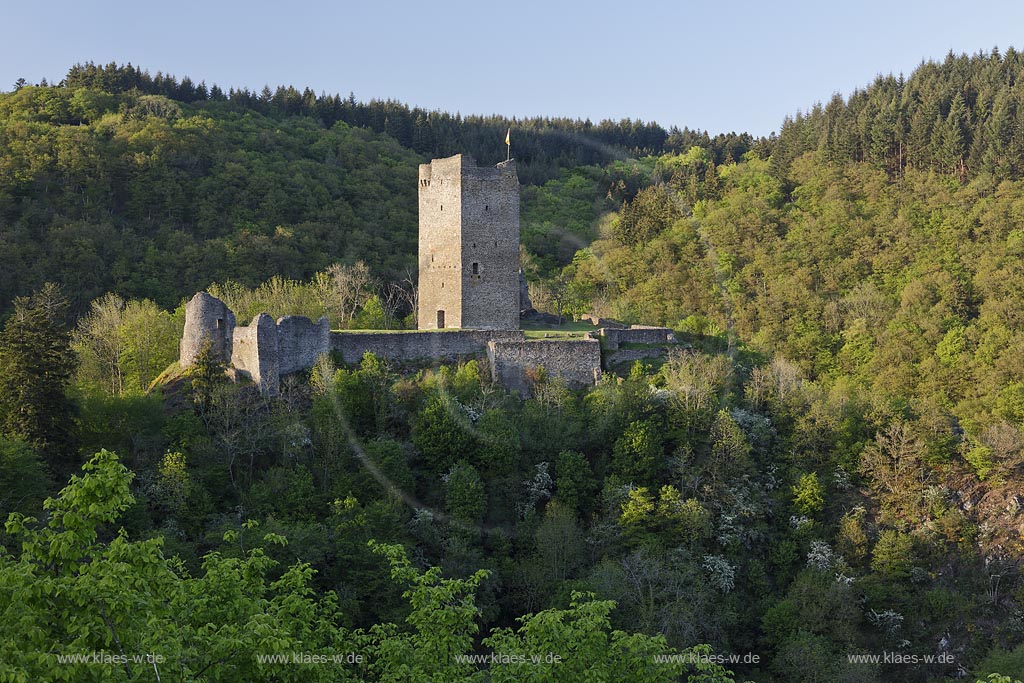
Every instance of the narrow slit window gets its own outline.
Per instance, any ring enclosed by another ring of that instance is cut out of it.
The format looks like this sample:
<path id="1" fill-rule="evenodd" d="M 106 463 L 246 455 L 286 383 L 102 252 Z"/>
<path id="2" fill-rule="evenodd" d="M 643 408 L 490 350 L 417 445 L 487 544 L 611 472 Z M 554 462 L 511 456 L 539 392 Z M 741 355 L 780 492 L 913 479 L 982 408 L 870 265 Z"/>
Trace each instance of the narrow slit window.
<path id="1" fill-rule="evenodd" d="M 475 275 L 479 275 L 479 263 L 477 262 L 473 262 L 472 265 L 472 274 Z"/>

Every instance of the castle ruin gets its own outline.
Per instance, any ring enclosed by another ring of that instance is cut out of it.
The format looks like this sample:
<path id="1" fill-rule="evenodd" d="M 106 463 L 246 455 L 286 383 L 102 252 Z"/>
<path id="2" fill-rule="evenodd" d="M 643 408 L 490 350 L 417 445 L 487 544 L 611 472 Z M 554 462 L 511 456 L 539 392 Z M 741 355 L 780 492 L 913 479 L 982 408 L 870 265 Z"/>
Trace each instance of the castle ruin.
<path id="1" fill-rule="evenodd" d="M 503 162 L 494 167 L 478 167 L 470 155 L 456 155 L 446 159 L 436 159 L 419 167 L 419 189 L 418 327 L 422 330 L 453 328 L 495 330 L 519 329 L 520 304 L 519 273 L 519 185 L 514 161 Z"/>
<path id="2" fill-rule="evenodd" d="M 262 312 L 246 326 L 237 326 L 235 316 L 222 301 L 202 291 L 188 301 L 179 362 L 182 370 L 192 365 L 207 343 L 213 356 L 257 384 L 265 394 L 278 394 L 280 377 L 311 368 L 321 354 L 333 353 L 345 363 L 357 363 L 367 351 L 396 362 L 449 361 L 475 356 L 488 358 L 493 380 L 511 390 L 527 394 L 530 374 L 542 366 L 547 374 L 577 389 L 594 385 L 601 377 L 602 345 L 597 337 L 529 340 L 519 328 L 521 309 L 531 309 L 519 269 L 519 187 L 514 160 L 487 167 L 479 167 L 468 155 L 458 155 L 419 166 L 419 266 L 418 331 L 331 331 L 326 317 L 316 322 L 301 316 L 286 316 L 276 320 Z M 633 327 L 628 329 L 597 329 L 615 349 L 625 343 L 649 343 L 672 340 L 670 329 Z"/>

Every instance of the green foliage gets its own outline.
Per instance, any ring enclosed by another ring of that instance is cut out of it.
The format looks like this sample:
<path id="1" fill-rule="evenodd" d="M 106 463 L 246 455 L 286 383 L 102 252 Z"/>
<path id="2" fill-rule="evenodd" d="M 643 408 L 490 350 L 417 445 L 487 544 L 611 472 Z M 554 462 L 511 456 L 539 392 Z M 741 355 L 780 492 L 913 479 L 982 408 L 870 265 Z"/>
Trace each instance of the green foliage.
<path id="1" fill-rule="evenodd" d="M 569 509 L 577 512 L 589 508 L 591 498 L 596 490 L 596 482 L 593 477 L 590 465 L 585 456 L 577 451 L 561 451 L 555 461 L 555 478 L 556 494 L 559 501 Z"/>
<path id="2" fill-rule="evenodd" d="M 524 671 L 540 680 L 566 683 L 585 680 L 614 680 L 628 682 L 686 681 L 711 683 L 731 680 L 729 673 L 712 660 L 709 647 L 697 647 L 678 653 L 668 647 L 663 636 L 629 634 L 612 629 L 610 615 L 615 602 L 596 600 L 593 594 L 574 592 L 567 610 L 554 609 L 523 617 L 517 629 L 498 629 L 484 641 L 487 646 L 512 661 L 509 665 L 496 667 L 491 673 L 491 680 L 504 682 L 523 680 Z"/>
<path id="3" fill-rule="evenodd" d="M 478 446 L 474 453 L 479 456 L 473 458 L 482 473 L 491 477 L 500 476 L 513 470 L 517 463 L 520 453 L 520 432 L 505 411 L 493 409 L 483 413 L 475 423 L 476 435 L 478 439 Z M 456 386 L 462 368 L 456 376 Z"/>
<path id="4" fill-rule="evenodd" d="M 657 513 L 661 527 L 665 530 L 667 538 L 679 539 L 687 543 L 692 544 L 704 539 L 711 533 L 711 515 L 697 499 L 691 498 L 683 499 L 679 490 L 672 485 L 666 485 L 661 488 L 657 509 Z"/>
<path id="5" fill-rule="evenodd" d="M 979 479 L 985 479 L 993 468 L 992 451 L 989 447 L 982 445 L 977 445 L 969 450 L 966 454 L 965 458 L 969 465 L 973 468 Z"/>
<path id="6" fill-rule="evenodd" d="M 5 680 L 140 680 L 150 670 L 194 682 L 268 679 L 287 681 L 428 681 L 507 680 L 520 669 L 502 660 L 485 667 L 466 657 L 476 649 L 480 612 L 475 596 L 489 573 L 481 569 L 465 579 L 444 579 L 436 566 L 422 572 L 411 565 L 402 546 L 370 543 L 370 549 L 387 560 L 392 579 L 404 585 L 409 607 L 406 630 L 385 622 L 355 632 L 342 626 L 335 595 L 316 596 L 309 586 L 315 572 L 301 561 L 278 573 L 268 550 L 289 543 L 281 534 L 265 532 L 262 546 L 248 550 L 237 557 L 215 552 L 205 556 L 200 573 L 192 576 L 179 561 L 164 558 L 161 539 L 130 541 L 124 531 L 112 535 L 106 530 L 133 501 L 130 489 L 132 475 L 111 452 L 98 452 L 56 499 L 46 500 L 47 524 L 14 512 L 6 528 L 20 543 L 20 554 L 0 553 L 0 585 L 8 596 L 0 605 L 0 643 L 6 648 L 0 671 Z M 609 630 L 612 602 L 577 596 L 565 616 L 555 612 L 524 616 L 520 631 L 495 631 L 484 645 L 513 652 L 547 649 L 575 673 L 606 677 L 615 671 L 619 680 L 674 680 L 683 671 L 701 672 L 700 681 L 730 681 L 722 668 L 708 662 L 685 665 L 672 661 L 659 666 L 652 656 L 674 654 L 662 638 Z M 236 543 L 260 526 L 252 520 L 223 535 L 226 543 Z M 327 657 L 332 666 L 298 666 L 291 658 L 303 654 Z M 175 454 L 161 465 L 165 476 L 178 479 L 183 467 Z M 62 662 L 58 657 L 81 656 L 87 660 L 99 652 L 102 662 Z M 358 654 L 358 663 L 345 657 Z"/>
<path id="7" fill-rule="evenodd" d="M 896 579 L 906 578 L 909 574 L 914 562 L 913 551 L 913 539 L 908 535 L 892 530 L 886 530 L 879 536 L 872 553 L 871 565 L 874 570 L 888 577 Z"/>
<path id="8" fill-rule="evenodd" d="M 136 300 L 126 301 L 113 294 L 109 294 L 92 302 L 89 313 L 80 319 L 73 335 L 72 347 L 76 353 L 79 361 L 77 376 L 78 382 L 98 386 L 115 395 L 146 392 L 155 378 L 178 358 L 178 343 L 182 334 L 183 320 L 161 309 L 151 300 Z"/>
<path id="9" fill-rule="evenodd" d="M 994 649 L 981 663 L 976 671 L 983 675 L 985 683 L 1020 683 L 1017 681 L 1011 681 L 1010 676 L 1002 676 L 996 672 L 1016 673 L 1024 670 L 1024 645 L 1019 645 L 1011 650 Z"/>
<path id="10" fill-rule="evenodd" d="M 475 447 L 475 439 L 468 429 L 469 421 L 462 408 L 449 397 L 437 396 L 430 399 L 412 423 L 412 442 L 424 457 L 428 465 L 438 471 L 444 471 L 457 460 L 471 457 Z"/>
<path id="11" fill-rule="evenodd" d="M 0 437 L 0 518 L 6 519 L 11 512 L 27 514 L 40 506 L 49 487 L 49 479 L 44 465 L 35 451 L 27 444 L 21 441 Z"/>
<path id="12" fill-rule="evenodd" d="M 475 592 L 490 573 L 480 569 L 466 579 L 442 579 L 440 569 L 435 566 L 422 573 L 412 566 L 401 546 L 371 543 L 371 549 L 387 559 L 394 580 L 409 587 L 403 594 L 413 608 L 406 620 L 413 632 L 399 632 L 389 625 L 375 626 L 370 633 L 381 640 L 380 661 L 371 666 L 375 679 L 382 681 L 406 681 L 421 683 L 437 680 L 450 681 L 465 681 L 482 680 L 482 675 L 472 663 L 459 661 L 459 657 L 470 652 L 479 629 L 476 622 L 479 612 L 475 602 Z"/>
<path id="13" fill-rule="evenodd" d="M 342 371 L 323 358 L 306 385 L 290 381 L 277 400 L 219 382 L 220 369 L 208 368 L 195 415 L 185 415 L 173 381 L 165 396 L 139 396 L 175 342 L 180 318 L 144 301 L 92 298 L 110 290 L 171 306 L 207 283 L 245 320 L 260 312 L 327 315 L 333 327 L 389 326 L 409 308 L 409 288 L 395 288 L 414 255 L 414 169 L 419 156 L 471 152 L 482 162 L 501 157 L 506 122 L 322 97 L 291 90 L 226 94 L 116 66 L 75 68 L 62 88 L 25 86 L 0 98 L 0 219 L 14 228 L 0 258 L 0 297 L 59 273 L 84 317 L 75 336 L 79 441 L 91 450 L 117 447 L 138 475 L 122 524 L 165 540 L 164 553 L 182 553 L 159 594 L 179 611 L 165 643 L 197 668 L 226 657 L 223 668 L 185 670 L 182 680 L 285 680 L 297 674 L 228 657 L 233 646 L 248 648 L 278 590 L 253 588 L 289 572 L 271 560 L 310 562 L 305 591 L 330 627 L 298 640 L 317 616 L 269 634 L 281 648 L 349 648 L 373 655 L 363 668 L 304 674 L 362 680 L 679 679 L 696 671 L 650 669 L 651 659 L 621 654 L 610 626 L 648 634 L 626 637 L 638 653 L 699 643 L 765 654 L 759 667 L 736 667 L 755 680 L 911 680 L 958 675 L 953 668 L 845 666 L 847 653 L 926 649 L 945 638 L 964 670 L 1013 673 L 1021 597 L 1016 526 L 1024 451 L 1022 205 L 1020 106 L 1011 86 L 1022 56 L 1011 51 L 923 65 L 907 79 L 888 79 L 787 121 L 775 139 L 754 141 L 650 126 L 538 120 L 524 122 L 519 138 L 525 268 L 535 305 L 572 316 L 584 312 L 676 328 L 679 343 L 656 372 L 640 364 L 581 395 L 539 371 L 529 400 L 517 401 L 490 387 L 477 361 L 417 373 L 370 356 Z M 113 621 L 147 647 L 167 612 L 126 567 L 115 571 L 79 547 L 82 577 L 117 576 L 137 614 L 156 614 L 154 625 Z M 560 655 L 562 665 L 458 662 L 456 652 L 491 653 L 477 638 L 483 627 L 509 652 Z M 29 499 L 38 495 L 42 469 L 20 441 L 1 464 Z M 440 565 L 463 581 L 487 565 L 495 581 L 454 586 L 434 570 L 416 570 L 395 544 L 407 545 L 418 566 Z M 97 605 L 82 598 L 74 623 L 109 633 Z M 397 569 L 426 611 L 402 603 L 387 575 Z M 79 632 L 47 622 L 42 630 L 54 642 L 73 643 Z M 97 553 L 114 544 L 109 521 L 96 526 Z M 238 510 L 264 518 L 263 527 L 238 528 Z M 21 602 L 1 615 L 54 615 Z M 114 650 L 113 640 L 99 635 L 81 646 Z M 383 557 L 368 549 L 373 537 L 393 547 Z M 199 579 L 207 592 L 173 598 Z M 21 586 L 48 586 L 37 568 Z M 194 636 L 201 618 L 212 636 Z"/>
<path id="14" fill-rule="evenodd" d="M 615 469 L 624 479 L 645 483 L 655 480 L 659 471 L 663 466 L 664 451 L 662 431 L 654 421 L 650 420 L 632 422 L 613 446 L 613 464 Z"/>
<path id="15" fill-rule="evenodd" d="M 813 517 L 820 513 L 824 507 L 824 490 L 817 477 L 817 473 L 811 472 L 800 476 L 798 483 L 791 488 L 793 496 L 793 504 L 798 513 L 809 517 Z"/>
<path id="16" fill-rule="evenodd" d="M 113 454 L 103 450 L 91 459 L 58 497 L 45 502 L 51 516 L 45 526 L 15 513 L 7 523 L 8 532 L 21 539 L 21 556 L 0 555 L 0 583 L 9 596 L 0 610 L 1 638 L 8 654 L 0 668 L 12 680 L 134 680 L 145 669 L 173 670 L 186 681 L 207 681 L 261 677 L 266 670 L 256 656 L 312 647 L 344 652 L 347 635 L 335 629 L 332 598 L 314 601 L 307 586 L 312 573 L 308 565 L 296 564 L 272 582 L 266 574 L 275 563 L 260 549 L 250 550 L 244 558 L 230 559 L 213 553 L 204 560 L 202 576 L 191 577 L 179 563 L 163 558 L 160 539 L 132 543 L 124 533 L 100 536 L 100 531 L 131 504 L 130 475 Z M 107 664 L 59 663 L 57 655 L 91 655 L 102 652 L 108 655 Z M 309 672 L 281 669 L 282 680 L 309 680 Z M 141 662 L 132 661 L 132 655 L 142 655 Z M 283 542 L 269 536 L 268 542 Z"/>
<path id="17" fill-rule="evenodd" d="M 67 302 L 58 286 L 48 283 L 32 296 L 16 299 L 14 314 L 7 319 L 0 336 L 0 428 L 7 436 L 21 439 L 33 446 L 56 473 L 63 474 L 69 470 L 74 452 L 72 428 L 73 406 L 66 393 L 76 362 L 64 324 L 67 313 Z"/>
<path id="18" fill-rule="evenodd" d="M 470 529 L 479 526 L 482 521 L 486 505 L 486 497 L 483 484 L 475 468 L 464 461 L 458 461 L 450 468 L 444 479 L 447 512 L 454 523 Z"/>
<path id="19" fill-rule="evenodd" d="M 366 302 L 360 312 L 352 321 L 352 329 L 388 329 L 394 326 L 384 309 L 378 296 L 373 294 Z"/>
<path id="20" fill-rule="evenodd" d="M 655 510 L 655 503 L 647 487 L 635 487 L 629 489 L 625 500 L 621 506 L 621 512 L 620 523 L 628 527 L 638 527 L 646 524 Z"/>
<path id="21" fill-rule="evenodd" d="M 656 185 L 640 191 L 633 201 L 624 205 L 615 232 L 616 238 L 623 244 L 629 246 L 646 243 L 666 230 L 683 215 L 678 200 L 668 188 L 662 185 Z"/>
<path id="22" fill-rule="evenodd" d="M 225 365 L 222 359 L 215 354 L 208 339 L 200 349 L 191 365 L 186 372 L 190 380 L 190 390 L 193 403 L 198 411 L 208 410 L 212 406 L 217 386 L 224 382 Z"/>

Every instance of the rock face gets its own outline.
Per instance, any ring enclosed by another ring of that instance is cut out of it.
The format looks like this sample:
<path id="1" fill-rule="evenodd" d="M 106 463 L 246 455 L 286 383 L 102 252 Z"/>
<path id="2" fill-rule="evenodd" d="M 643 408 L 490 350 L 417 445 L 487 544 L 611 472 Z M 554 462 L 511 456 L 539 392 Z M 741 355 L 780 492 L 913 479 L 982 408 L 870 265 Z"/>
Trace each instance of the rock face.
<path id="1" fill-rule="evenodd" d="M 184 369 L 194 364 L 196 358 L 205 345 L 209 342 L 211 351 L 215 358 L 225 363 L 230 363 L 235 325 L 235 316 L 222 301 L 204 292 L 199 292 L 186 305 L 184 330 L 179 349 L 180 366 Z"/>
<path id="2" fill-rule="evenodd" d="M 514 161 L 503 162 L 493 167 L 479 167 L 469 155 L 456 155 L 446 159 L 436 159 L 419 167 L 419 245 L 418 320 L 420 329 L 460 328 L 464 329 L 513 330 L 519 328 L 519 185 Z"/>

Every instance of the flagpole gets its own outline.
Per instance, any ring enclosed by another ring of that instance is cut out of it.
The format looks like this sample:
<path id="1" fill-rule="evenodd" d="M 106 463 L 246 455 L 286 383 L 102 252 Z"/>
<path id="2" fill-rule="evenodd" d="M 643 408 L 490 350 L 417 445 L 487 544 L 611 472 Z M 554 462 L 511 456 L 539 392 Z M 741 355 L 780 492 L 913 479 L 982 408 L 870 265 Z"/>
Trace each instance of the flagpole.
<path id="1" fill-rule="evenodd" d="M 507 156 L 506 161 L 508 162 L 510 159 L 510 129 L 509 127 L 506 137 L 507 152 Z"/>

